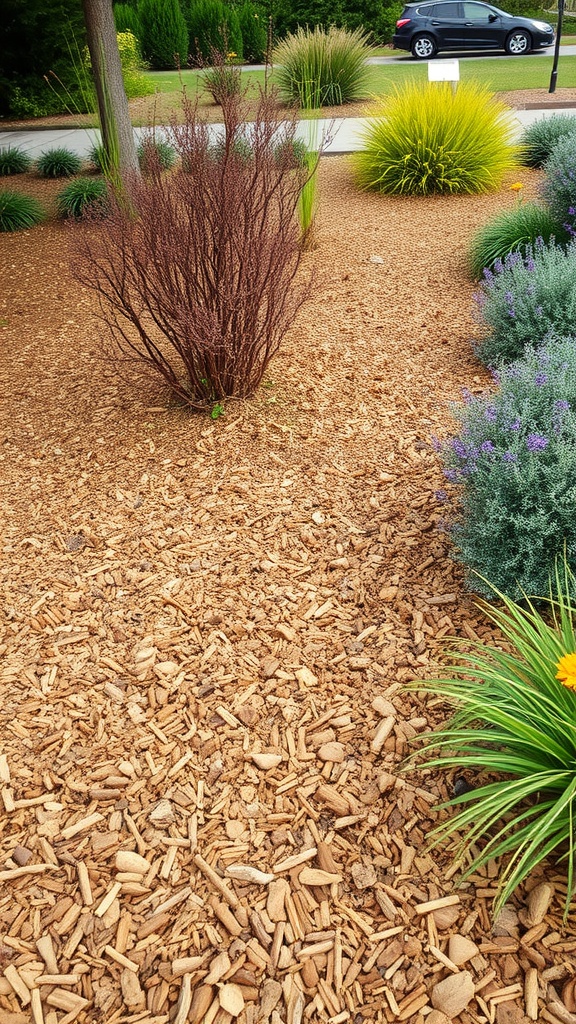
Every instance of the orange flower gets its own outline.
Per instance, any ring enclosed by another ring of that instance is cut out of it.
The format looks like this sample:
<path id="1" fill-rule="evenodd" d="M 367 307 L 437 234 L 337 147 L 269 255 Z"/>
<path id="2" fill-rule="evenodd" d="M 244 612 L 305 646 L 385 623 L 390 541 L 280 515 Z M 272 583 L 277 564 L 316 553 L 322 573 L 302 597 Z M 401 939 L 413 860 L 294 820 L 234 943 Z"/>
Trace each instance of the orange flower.
<path id="1" fill-rule="evenodd" d="M 556 666 L 558 670 L 555 677 L 560 680 L 563 686 L 576 691 L 576 651 L 566 655 L 562 656 Z"/>
<path id="2" fill-rule="evenodd" d="M 524 184 L 517 182 L 515 183 L 514 183 L 510 186 L 510 190 L 517 191 L 523 190 L 522 189 Z"/>

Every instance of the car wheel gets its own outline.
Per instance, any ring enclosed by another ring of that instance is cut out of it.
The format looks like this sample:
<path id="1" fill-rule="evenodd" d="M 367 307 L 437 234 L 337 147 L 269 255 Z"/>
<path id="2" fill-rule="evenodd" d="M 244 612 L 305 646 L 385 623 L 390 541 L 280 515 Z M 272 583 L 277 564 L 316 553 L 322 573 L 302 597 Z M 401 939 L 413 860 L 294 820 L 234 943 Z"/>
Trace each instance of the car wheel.
<path id="1" fill-rule="evenodd" d="M 435 40 L 429 35 L 425 34 L 421 34 L 414 39 L 411 45 L 411 52 L 413 56 L 418 59 L 428 59 L 433 57 L 437 51 L 437 46 Z"/>
<path id="2" fill-rule="evenodd" d="M 506 41 L 505 48 L 506 52 L 510 55 L 522 55 L 528 53 L 532 47 L 532 41 L 530 35 L 525 30 L 517 29 L 512 32 L 508 37 Z"/>

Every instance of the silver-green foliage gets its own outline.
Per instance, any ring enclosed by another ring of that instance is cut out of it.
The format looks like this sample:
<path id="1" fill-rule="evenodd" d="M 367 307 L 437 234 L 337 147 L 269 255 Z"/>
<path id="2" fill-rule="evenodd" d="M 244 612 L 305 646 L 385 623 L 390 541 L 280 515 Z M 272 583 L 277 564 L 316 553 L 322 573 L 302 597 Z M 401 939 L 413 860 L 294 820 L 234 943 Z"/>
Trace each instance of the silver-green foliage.
<path id="1" fill-rule="evenodd" d="M 550 855 L 559 854 L 567 877 L 565 916 L 569 909 L 574 889 L 576 789 L 576 693 L 556 678 L 560 659 L 576 651 L 574 577 L 560 561 L 552 570 L 553 583 L 545 616 L 529 601 L 522 607 L 501 594 L 502 605 L 486 612 L 502 635 L 503 645 L 475 644 L 453 652 L 453 667 L 447 677 L 416 684 L 414 688 L 446 701 L 456 710 L 449 724 L 424 736 L 422 769 L 469 771 L 477 785 L 441 806 L 456 813 L 444 818 L 431 835 L 431 845 L 454 839 L 457 859 L 471 852 L 464 862 L 463 877 L 467 877 L 494 859 L 500 864 L 499 887 L 494 909 L 497 913 L 521 882 Z"/>
<path id="2" fill-rule="evenodd" d="M 572 237 L 576 237 L 576 133 L 568 135 L 559 141 L 544 164 L 545 178 L 542 188 L 543 195 L 553 215 L 566 232 Z"/>
<path id="3" fill-rule="evenodd" d="M 478 354 L 481 360 L 490 366 L 511 362 L 521 356 L 527 345 L 540 343 L 551 334 L 571 334 L 576 328 L 576 240 L 565 247 L 538 241 L 533 248 L 527 245 L 525 255 L 515 252 L 508 255 L 504 261 L 496 260 L 492 270 L 485 270 L 484 277 L 476 294 L 480 317 L 486 329 L 486 335 L 478 345 Z"/>
<path id="4" fill-rule="evenodd" d="M 543 596 L 556 559 L 565 551 L 568 563 L 576 570 L 576 394 L 576 338 L 566 337 L 538 349 L 528 348 L 523 358 L 503 368 L 497 376 L 499 391 L 476 396 L 465 394 L 465 403 L 452 409 L 460 427 L 457 435 L 437 445 L 443 457 L 446 477 L 455 488 L 450 529 L 458 560 L 467 568 L 470 586 L 490 598 L 492 585 L 512 599 L 519 599 L 523 594 Z"/>
<path id="5" fill-rule="evenodd" d="M 366 59 L 369 53 L 366 34 L 360 29 L 352 31 L 331 26 L 327 31 L 318 27 L 311 29 L 301 27 L 281 41 L 274 50 L 273 62 L 276 67 L 276 77 L 281 94 L 290 102 L 296 102 L 304 108 L 318 108 L 324 106 L 338 106 L 364 97 L 366 93 L 367 75 Z"/>
<path id="6" fill-rule="evenodd" d="M 363 135 L 363 148 L 355 157 L 356 178 L 360 188 L 400 195 L 426 195 L 434 193 L 479 193 L 498 188 L 505 172 L 514 165 L 516 151 L 513 142 L 513 125 L 506 115 L 506 108 L 482 88 L 473 83 L 461 83 L 454 94 L 449 83 L 424 83 L 410 82 L 386 101 L 382 115 L 372 118 Z"/>
<path id="7" fill-rule="evenodd" d="M 558 114 L 548 117 L 542 117 L 524 129 L 520 139 L 521 155 L 521 162 L 527 166 L 536 167 L 541 167 L 548 158 L 559 141 L 567 136 L 572 135 L 576 136 L 576 116 L 567 114 Z"/>
<path id="8" fill-rule="evenodd" d="M 473 278 L 478 279 L 485 268 L 491 268 L 497 259 L 504 260 L 509 253 L 518 251 L 524 255 L 529 245 L 533 246 L 540 237 L 546 244 L 553 238 L 562 239 L 565 233 L 553 214 L 547 207 L 535 202 L 520 202 L 518 205 L 498 215 L 480 229 L 473 239 L 470 246 L 470 265 Z"/>

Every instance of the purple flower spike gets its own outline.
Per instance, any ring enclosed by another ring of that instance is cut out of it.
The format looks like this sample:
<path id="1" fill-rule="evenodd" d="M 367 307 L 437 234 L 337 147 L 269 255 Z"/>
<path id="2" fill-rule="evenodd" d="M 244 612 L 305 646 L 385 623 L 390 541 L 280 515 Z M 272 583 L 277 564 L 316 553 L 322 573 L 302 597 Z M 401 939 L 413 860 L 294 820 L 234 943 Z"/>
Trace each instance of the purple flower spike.
<path id="1" fill-rule="evenodd" d="M 540 387 L 546 384 L 548 380 L 547 373 L 540 372 L 536 374 L 534 381 L 535 385 Z"/>
<path id="2" fill-rule="evenodd" d="M 544 450 L 548 444 L 548 438 L 535 433 L 530 433 L 526 439 L 526 445 L 529 452 L 536 452 Z"/>
<path id="3" fill-rule="evenodd" d="M 481 447 L 481 451 L 486 454 L 490 454 L 494 453 L 495 449 L 494 444 L 489 440 L 487 440 L 482 443 Z"/>

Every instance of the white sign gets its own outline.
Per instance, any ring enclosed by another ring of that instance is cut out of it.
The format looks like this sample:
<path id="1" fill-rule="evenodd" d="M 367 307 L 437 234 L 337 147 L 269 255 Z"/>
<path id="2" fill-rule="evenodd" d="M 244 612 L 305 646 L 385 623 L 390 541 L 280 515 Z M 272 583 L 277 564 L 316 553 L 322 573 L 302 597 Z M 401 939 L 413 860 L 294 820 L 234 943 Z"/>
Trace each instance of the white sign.
<path id="1" fill-rule="evenodd" d="M 460 80 L 459 67 L 459 60 L 453 58 L 452 60 L 428 61 L 428 79 L 430 82 L 435 81 L 449 81 L 456 82 Z"/>

